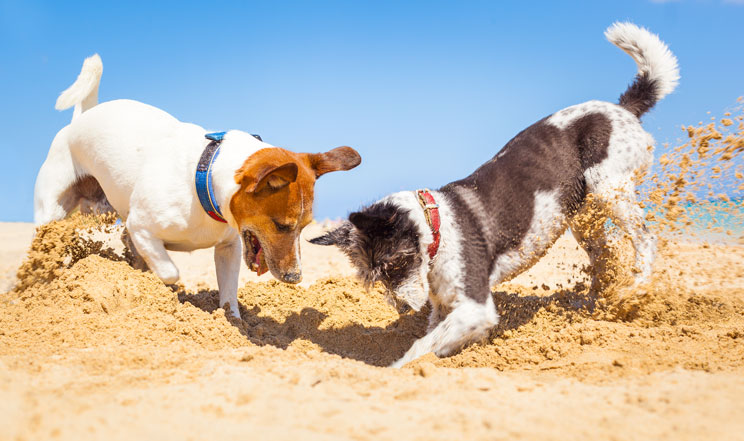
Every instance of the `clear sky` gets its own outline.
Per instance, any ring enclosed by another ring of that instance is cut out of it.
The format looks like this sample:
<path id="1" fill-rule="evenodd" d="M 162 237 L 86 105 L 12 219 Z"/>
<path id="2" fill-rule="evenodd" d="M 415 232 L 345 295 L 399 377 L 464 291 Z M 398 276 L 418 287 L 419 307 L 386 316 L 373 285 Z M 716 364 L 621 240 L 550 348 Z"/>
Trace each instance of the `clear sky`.
<path id="1" fill-rule="evenodd" d="M 0 179 L 0 221 L 30 221 L 33 216 L 33 183 L 55 133 L 71 120 L 72 111 L 58 112 L 53 108 L 57 95 L 74 81 L 85 57 L 98 52 L 105 64 L 99 100 L 131 98 L 162 108 L 181 120 L 196 123 L 210 130 L 238 129 L 260 134 L 267 142 L 297 151 L 323 151 L 346 144 L 359 150 L 364 162 L 354 171 L 326 175 L 317 182 L 315 218 L 339 217 L 388 193 L 404 189 L 433 188 L 465 176 L 496 153 L 516 133 L 541 118 L 566 106 L 592 99 L 615 101 L 636 73 L 632 59 L 603 39 L 603 30 L 615 20 L 629 20 L 656 31 L 678 57 L 681 69 L 681 86 L 644 117 L 644 125 L 660 143 L 676 141 L 682 134 L 678 126 L 703 120 L 709 110 L 718 115 L 744 93 L 744 1 L 688 1 L 654 2 L 642 0 L 569 2 L 545 1 L 477 1 L 219 2 L 6 1 L 0 0 L 0 147 L 4 164 Z"/>

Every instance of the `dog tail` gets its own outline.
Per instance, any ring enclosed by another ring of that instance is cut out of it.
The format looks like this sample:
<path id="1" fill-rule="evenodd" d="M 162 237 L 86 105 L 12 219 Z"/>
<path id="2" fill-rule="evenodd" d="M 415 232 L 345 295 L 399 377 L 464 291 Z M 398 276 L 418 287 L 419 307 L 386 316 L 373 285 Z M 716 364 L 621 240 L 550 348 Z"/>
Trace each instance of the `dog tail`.
<path id="1" fill-rule="evenodd" d="M 645 29 L 628 22 L 616 22 L 605 31 L 605 36 L 608 40 L 631 56 L 635 61 L 638 67 L 638 72 L 634 81 L 622 95 L 619 100 L 620 105 L 639 117 L 648 111 L 659 101 L 674 90 L 680 77 L 677 60 L 664 42 L 660 40 L 658 36 Z"/>
<path id="2" fill-rule="evenodd" d="M 98 104 L 98 91 L 103 69 L 101 58 L 97 53 L 90 57 L 86 58 L 84 62 L 80 73 L 76 80 L 71 86 L 61 93 L 56 102 L 55 108 L 58 110 L 64 110 L 69 108 L 75 106 L 72 120 L 87 110 Z"/>

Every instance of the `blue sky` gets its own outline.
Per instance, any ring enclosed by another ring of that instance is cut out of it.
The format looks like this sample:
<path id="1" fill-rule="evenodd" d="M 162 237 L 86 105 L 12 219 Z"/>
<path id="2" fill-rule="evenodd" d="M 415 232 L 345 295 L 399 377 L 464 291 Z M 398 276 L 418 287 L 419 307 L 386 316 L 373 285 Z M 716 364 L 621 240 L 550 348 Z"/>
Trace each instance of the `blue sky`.
<path id="1" fill-rule="evenodd" d="M 96 52 L 103 58 L 104 70 L 99 99 L 134 98 L 164 109 L 176 117 L 214 130 L 239 129 L 259 134 L 270 143 L 297 151 L 324 151 L 339 145 L 354 146 L 363 156 L 362 164 L 351 172 L 328 174 L 317 182 L 315 217 L 339 217 L 392 191 L 438 186 L 465 176 L 496 153 L 516 133 L 541 118 L 565 106 L 592 99 L 615 101 L 636 73 L 632 59 L 603 39 L 603 30 L 615 20 L 630 20 L 657 32 L 679 58 L 682 78 L 679 88 L 644 118 L 644 125 L 661 144 L 681 137 L 680 125 L 704 120 L 709 110 L 718 115 L 744 93 L 744 33 L 744 3 L 712 1 L 479 2 L 475 1 L 233 2 L 45 2 L 0 0 L 0 107 L 1 152 L 6 164 L 0 177 L 0 221 L 31 221 L 33 212 L 33 183 L 55 133 L 70 121 L 72 111 L 58 112 L 53 108 L 57 95 L 75 80 L 84 58 Z"/>

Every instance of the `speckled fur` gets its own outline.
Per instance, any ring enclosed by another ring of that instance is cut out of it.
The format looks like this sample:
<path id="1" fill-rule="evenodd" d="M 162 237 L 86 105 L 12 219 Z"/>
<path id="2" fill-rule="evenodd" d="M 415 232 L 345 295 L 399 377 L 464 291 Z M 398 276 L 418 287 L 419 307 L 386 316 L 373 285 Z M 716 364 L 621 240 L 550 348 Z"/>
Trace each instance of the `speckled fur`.
<path id="1" fill-rule="evenodd" d="M 622 96 L 619 104 L 591 101 L 563 109 L 523 130 L 503 147 L 499 153 L 466 178 L 446 185 L 432 194 L 440 207 L 441 243 L 438 255 L 430 262 L 426 248 L 434 239 L 413 191 L 396 193 L 351 215 L 347 223 L 311 242 L 338 246 L 348 254 L 366 282 L 381 280 L 394 295 L 418 310 L 427 297 L 432 306 L 427 335 L 416 341 L 405 355 L 392 365 L 398 367 L 428 352 L 446 356 L 483 337 L 499 322 L 490 291 L 491 287 L 511 278 L 533 265 L 569 226 L 594 262 L 605 241 L 590 238 L 574 218 L 584 207 L 590 193 L 593 203 L 607 209 L 613 221 L 630 236 L 636 251 L 637 283 L 644 282 L 650 276 L 655 250 L 655 239 L 644 226 L 642 210 L 635 199 L 634 175 L 651 164 L 653 139 L 642 127 L 638 117 L 674 88 L 678 77 L 674 56 L 658 38 L 644 29 L 626 23 L 613 25 L 607 32 L 608 38 L 636 59 L 639 72 L 634 82 Z M 385 275 L 387 265 L 396 267 L 395 281 Z M 415 245 L 418 258 L 410 256 Z M 406 248 L 406 253 L 397 255 L 400 248 Z"/>

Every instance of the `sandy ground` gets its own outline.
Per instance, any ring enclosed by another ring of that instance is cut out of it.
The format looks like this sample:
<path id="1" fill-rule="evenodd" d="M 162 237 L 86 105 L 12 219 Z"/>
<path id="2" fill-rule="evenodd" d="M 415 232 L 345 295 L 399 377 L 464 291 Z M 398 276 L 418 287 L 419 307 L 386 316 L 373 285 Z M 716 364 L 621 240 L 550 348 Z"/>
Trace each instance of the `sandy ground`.
<path id="1" fill-rule="evenodd" d="M 25 288 L 7 292 L 17 281 L 14 274 L 25 257 L 34 231 L 29 224 L 0 224 L 0 334 L 0 440 L 73 439 L 356 439 L 360 440 L 457 439 L 618 439 L 744 439 L 744 250 L 743 246 L 672 243 L 658 260 L 654 284 L 612 299 L 593 301 L 586 296 L 585 277 L 580 270 L 587 260 L 570 236 L 564 236 L 539 263 L 527 273 L 493 291 L 503 321 L 486 342 L 469 347 L 453 357 L 438 359 L 431 354 L 398 371 L 383 367 L 400 356 L 415 338 L 425 333 L 425 312 L 398 316 L 375 290 L 367 293 L 350 277 L 353 273 L 346 259 L 333 249 L 305 244 L 303 250 L 304 280 L 301 287 L 284 286 L 265 275 L 258 279 L 243 267 L 239 297 L 242 320 L 228 320 L 217 304 L 211 251 L 173 254 L 181 270 L 183 286 L 176 291 L 161 284 L 154 276 L 97 255 L 84 256 L 69 268 L 54 267 L 59 248 L 36 249 L 21 275 Z M 43 270 L 51 274 L 42 282 L 29 282 Z M 49 242 L 64 242 L 64 235 L 51 232 Z M 313 224 L 304 235 L 311 238 L 321 227 Z"/>

